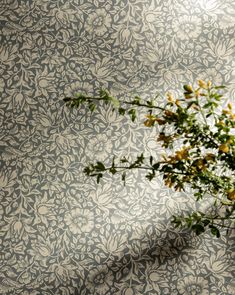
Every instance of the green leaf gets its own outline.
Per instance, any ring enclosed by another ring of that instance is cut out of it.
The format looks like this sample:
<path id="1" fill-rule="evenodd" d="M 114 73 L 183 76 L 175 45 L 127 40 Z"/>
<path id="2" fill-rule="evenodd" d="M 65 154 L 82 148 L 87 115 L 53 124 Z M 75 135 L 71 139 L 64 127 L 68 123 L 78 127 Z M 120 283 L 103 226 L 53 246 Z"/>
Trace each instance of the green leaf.
<path id="1" fill-rule="evenodd" d="M 110 96 L 110 100 L 114 106 L 115 108 L 119 108 L 120 107 L 120 103 L 118 99 L 114 97 Z"/>
<path id="2" fill-rule="evenodd" d="M 156 163 L 152 165 L 152 166 L 154 170 L 158 170 L 160 166 L 160 163 Z"/>
<path id="3" fill-rule="evenodd" d="M 214 113 L 210 112 L 206 115 L 206 118 L 210 117 L 210 116 Z"/>
<path id="4" fill-rule="evenodd" d="M 135 109 L 131 109 L 131 111 L 130 109 L 128 113 L 131 117 L 132 122 L 134 122 L 136 118 L 136 110 Z"/>
<path id="5" fill-rule="evenodd" d="M 118 111 L 120 115 L 124 115 L 126 111 L 124 108 L 119 108 Z"/>
<path id="6" fill-rule="evenodd" d="M 205 226 L 209 225 L 211 221 L 209 219 L 205 219 L 202 221 L 204 225 Z"/>
<path id="7" fill-rule="evenodd" d="M 135 96 L 133 101 L 132 102 L 132 103 L 137 105 L 140 104 L 141 98 L 139 96 Z"/>
<path id="8" fill-rule="evenodd" d="M 192 224 L 192 228 L 191 226 L 192 230 L 197 234 L 195 235 L 199 235 L 204 232 L 205 232 L 205 229 L 203 225 L 199 224 L 194 224 L 193 226 Z"/>
<path id="9" fill-rule="evenodd" d="M 123 163 L 127 163 L 129 161 L 124 157 L 122 158 L 121 158 L 120 162 Z"/>
<path id="10" fill-rule="evenodd" d="M 95 167 L 97 171 L 105 171 L 105 167 L 103 163 L 98 161 L 99 162 L 97 162 Z"/>
<path id="11" fill-rule="evenodd" d="M 125 183 L 126 177 L 126 173 L 124 172 L 123 171 L 121 179 L 124 183 L 124 187 L 126 183 L 126 181 Z"/>
<path id="12" fill-rule="evenodd" d="M 202 199 L 203 195 L 201 192 L 198 192 L 194 193 L 195 198 L 196 196 L 196 201 L 200 201 L 198 200 Z"/>
<path id="13" fill-rule="evenodd" d="M 147 105 L 149 106 L 153 106 L 153 101 L 151 100 L 152 101 L 147 101 Z"/>
<path id="14" fill-rule="evenodd" d="M 109 170 L 112 175 L 113 173 L 113 175 L 117 173 L 117 172 L 116 168 L 112 167 L 109 169 Z"/>
<path id="15" fill-rule="evenodd" d="M 209 227 L 211 230 L 212 235 L 216 236 L 218 239 L 220 236 L 220 232 L 218 228 L 213 225 L 209 225 Z"/>
<path id="16" fill-rule="evenodd" d="M 110 97 L 108 91 L 104 89 L 100 89 L 100 92 L 99 93 L 101 98 L 103 98 L 105 100 L 110 100 Z"/>
<path id="17" fill-rule="evenodd" d="M 215 89 L 223 89 L 227 87 L 223 85 L 219 86 L 212 87 Z"/>
<path id="18" fill-rule="evenodd" d="M 114 156 L 112 161 L 112 165 L 110 169 L 108 170 L 113 174 L 115 174 L 117 171 L 115 167 L 115 156 Z"/>
<path id="19" fill-rule="evenodd" d="M 88 176 L 90 175 L 91 171 L 90 167 L 88 166 L 84 168 L 83 172 Z"/>
<path id="20" fill-rule="evenodd" d="M 211 97 L 218 101 L 220 101 L 223 96 L 216 93 L 212 95 L 211 96 Z"/>
<path id="21" fill-rule="evenodd" d="M 186 217 L 185 219 L 186 225 L 187 223 L 188 228 L 192 228 L 191 227 L 193 221 L 191 217 L 189 216 L 190 217 Z"/>
<path id="22" fill-rule="evenodd" d="M 144 158 L 144 154 L 142 152 L 140 156 L 137 156 L 137 159 L 138 163 L 143 163 Z"/>
<path id="23" fill-rule="evenodd" d="M 101 174 L 100 172 L 97 176 L 97 182 L 99 185 L 100 181 L 100 180 L 103 176 L 102 172 Z"/>
<path id="24" fill-rule="evenodd" d="M 209 102 L 207 103 L 202 107 L 206 109 L 207 108 L 211 107 L 213 104 L 212 102 Z"/>
<path id="25" fill-rule="evenodd" d="M 90 103 L 88 107 L 89 107 L 90 111 L 92 112 L 96 109 L 96 105 L 92 103 Z"/>
<path id="26" fill-rule="evenodd" d="M 150 182 L 155 176 L 155 172 L 153 169 L 153 171 L 147 174 L 146 177 Z"/>
<path id="27" fill-rule="evenodd" d="M 65 102 L 67 102 L 71 101 L 71 97 L 67 97 L 63 98 L 64 103 Z"/>
<path id="28" fill-rule="evenodd" d="M 187 110 L 188 109 L 193 105 L 198 105 L 198 102 L 196 101 L 190 101 L 187 106 Z"/>
<path id="29" fill-rule="evenodd" d="M 172 218 L 173 216 L 173 220 L 170 222 L 174 224 L 176 228 L 180 226 L 182 226 L 182 221 L 180 217 L 173 215 Z"/>

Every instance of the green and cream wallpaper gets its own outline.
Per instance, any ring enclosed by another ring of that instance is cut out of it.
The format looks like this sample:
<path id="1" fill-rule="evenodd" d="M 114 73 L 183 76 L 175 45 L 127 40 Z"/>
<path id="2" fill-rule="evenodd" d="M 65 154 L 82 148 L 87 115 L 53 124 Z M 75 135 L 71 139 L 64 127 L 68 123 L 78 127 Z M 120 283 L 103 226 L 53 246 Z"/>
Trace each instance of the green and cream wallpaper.
<path id="1" fill-rule="evenodd" d="M 208 78 L 217 83 L 226 85 L 226 98 L 234 99 L 235 92 L 235 0 L 0 0 L 0 9 L 0 294 L 44 295 L 235 295 L 235 230 L 224 232 L 220 240 L 213 237 L 208 233 L 198 237 L 187 231 L 173 229 L 170 222 L 172 214 L 188 211 L 194 203 L 190 194 L 177 193 L 165 187 L 159 178 L 150 183 L 138 173 L 128 175 L 125 188 L 118 177 L 106 176 L 98 186 L 94 179 L 85 177 L 83 170 L 88 163 L 98 160 L 110 163 L 112 156 L 135 155 L 143 151 L 158 158 L 163 152 L 156 141 L 156 130 L 144 129 L 141 119 L 137 124 L 121 118 L 108 107 L 102 105 L 91 115 L 85 108 L 69 109 L 63 104 L 63 98 L 78 91 L 93 95 L 103 86 L 119 97 L 138 94 L 145 97 L 168 91 L 177 93 L 184 83 Z"/>

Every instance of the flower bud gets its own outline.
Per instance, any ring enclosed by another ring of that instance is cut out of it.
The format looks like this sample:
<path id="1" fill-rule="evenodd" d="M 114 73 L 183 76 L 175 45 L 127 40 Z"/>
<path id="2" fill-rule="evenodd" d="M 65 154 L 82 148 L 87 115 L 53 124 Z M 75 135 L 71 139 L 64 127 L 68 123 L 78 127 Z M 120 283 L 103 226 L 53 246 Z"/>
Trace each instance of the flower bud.
<path id="1" fill-rule="evenodd" d="M 199 87 L 204 88 L 202 89 L 207 89 L 208 87 L 208 86 L 206 82 L 202 80 L 198 80 L 198 83 Z"/>
<path id="2" fill-rule="evenodd" d="M 232 110 L 232 104 L 230 103 L 229 102 L 227 106 L 229 110 Z"/>
<path id="3" fill-rule="evenodd" d="M 185 100 L 186 99 L 191 99 L 193 96 L 192 95 L 188 93 L 184 93 Z"/>
<path id="4" fill-rule="evenodd" d="M 173 103 L 174 102 L 174 98 L 173 98 L 172 94 L 168 93 L 167 96 L 167 98 L 168 102 Z"/>
<path id="5" fill-rule="evenodd" d="M 184 85 L 183 87 L 186 92 L 190 94 L 191 93 L 193 93 L 193 89 L 191 85 Z"/>

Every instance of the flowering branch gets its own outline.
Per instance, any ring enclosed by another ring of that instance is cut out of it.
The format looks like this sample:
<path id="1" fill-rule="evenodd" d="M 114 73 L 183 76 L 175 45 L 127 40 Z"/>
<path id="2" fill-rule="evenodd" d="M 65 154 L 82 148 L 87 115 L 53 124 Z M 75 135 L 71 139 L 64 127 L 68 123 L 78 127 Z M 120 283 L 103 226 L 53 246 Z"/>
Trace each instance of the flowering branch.
<path id="1" fill-rule="evenodd" d="M 111 166 L 106 166 L 101 162 L 87 166 L 83 171 L 89 176 L 96 177 L 98 184 L 104 173 L 121 174 L 121 179 L 125 182 L 127 172 L 133 169 L 141 169 L 146 171 L 146 177 L 150 182 L 153 178 L 161 176 L 167 186 L 177 191 L 185 190 L 188 186 L 192 188 L 196 201 L 203 199 L 209 193 L 213 202 L 211 209 L 212 213 L 194 212 L 186 216 L 173 216 L 173 223 L 177 226 L 190 228 L 198 235 L 204 232 L 208 227 L 212 234 L 219 237 L 221 227 L 228 227 L 227 222 L 233 223 L 235 207 L 235 138 L 234 134 L 235 120 L 232 104 L 228 104 L 226 109 L 220 110 L 220 105 L 222 98 L 221 91 L 225 86 L 215 86 L 210 82 L 199 80 L 196 89 L 189 85 L 184 85 L 184 92 L 182 98 L 178 99 L 167 93 L 164 107 L 158 106 L 156 99 L 145 101 L 137 96 L 131 101 L 115 98 L 107 90 L 101 90 L 99 97 L 92 97 L 78 94 L 73 97 L 63 99 L 69 107 L 78 107 L 82 104 L 87 104 L 90 110 L 94 111 L 98 103 L 102 101 L 106 104 L 111 104 L 114 110 L 118 111 L 120 115 L 128 114 L 132 121 L 136 120 L 138 108 L 148 110 L 144 123 L 145 127 L 153 128 L 156 124 L 160 128 L 157 140 L 167 153 L 161 161 L 155 161 L 152 156 L 146 158 L 142 152 L 134 161 L 124 158 L 117 161 L 114 157 Z M 218 213 L 220 209 L 226 209 L 223 217 Z"/>

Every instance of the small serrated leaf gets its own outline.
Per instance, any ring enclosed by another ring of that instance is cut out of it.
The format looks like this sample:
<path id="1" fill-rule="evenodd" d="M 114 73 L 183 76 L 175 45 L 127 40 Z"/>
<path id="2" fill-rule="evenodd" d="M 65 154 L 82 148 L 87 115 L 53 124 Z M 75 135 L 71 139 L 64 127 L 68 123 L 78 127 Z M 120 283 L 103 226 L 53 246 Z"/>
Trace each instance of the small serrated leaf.
<path id="1" fill-rule="evenodd" d="M 126 181 L 125 183 L 126 179 L 126 173 L 124 171 L 122 174 L 121 180 L 123 181 L 125 187 Z"/>
<path id="2" fill-rule="evenodd" d="M 99 162 L 97 162 L 95 167 L 97 171 L 105 171 L 105 167 L 103 163 L 98 161 Z"/>

